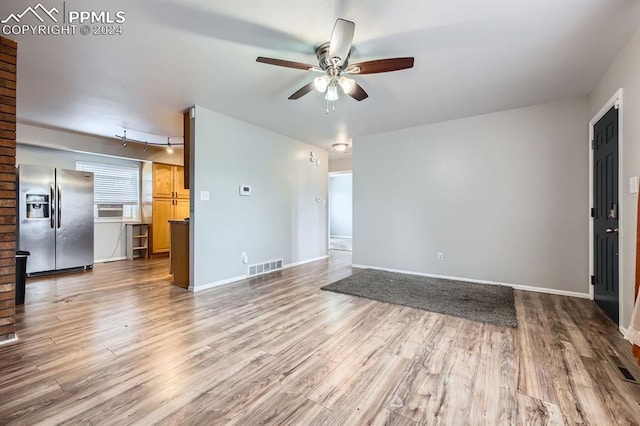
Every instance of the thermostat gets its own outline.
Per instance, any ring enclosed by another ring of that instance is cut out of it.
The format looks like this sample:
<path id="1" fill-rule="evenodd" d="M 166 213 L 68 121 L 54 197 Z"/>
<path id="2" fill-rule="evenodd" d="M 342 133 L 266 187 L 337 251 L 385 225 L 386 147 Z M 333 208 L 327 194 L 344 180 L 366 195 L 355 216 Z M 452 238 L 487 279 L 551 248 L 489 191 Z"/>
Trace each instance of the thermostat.
<path id="1" fill-rule="evenodd" d="M 239 189 L 240 196 L 250 196 L 252 191 L 252 187 L 249 185 L 245 185 L 241 184 L 239 188 Z"/>

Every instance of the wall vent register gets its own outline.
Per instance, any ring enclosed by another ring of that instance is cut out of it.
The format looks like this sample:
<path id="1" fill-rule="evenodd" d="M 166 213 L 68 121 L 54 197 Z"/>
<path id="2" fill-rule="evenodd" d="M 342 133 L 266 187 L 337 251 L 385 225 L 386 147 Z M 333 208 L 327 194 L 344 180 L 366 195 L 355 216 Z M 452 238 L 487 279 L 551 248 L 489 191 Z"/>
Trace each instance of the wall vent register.
<path id="1" fill-rule="evenodd" d="M 275 260 L 263 263 L 248 266 L 248 276 L 250 277 L 264 274 L 283 269 L 283 259 Z"/>

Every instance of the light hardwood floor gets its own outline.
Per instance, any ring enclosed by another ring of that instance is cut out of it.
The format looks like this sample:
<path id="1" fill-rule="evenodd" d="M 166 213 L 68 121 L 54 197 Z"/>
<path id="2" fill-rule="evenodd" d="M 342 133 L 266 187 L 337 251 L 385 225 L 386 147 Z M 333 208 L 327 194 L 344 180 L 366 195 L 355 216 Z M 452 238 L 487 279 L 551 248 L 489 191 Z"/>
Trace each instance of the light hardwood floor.
<path id="1" fill-rule="evenodd" d="M 516 291 L 518 329 L 510 329 L 319 290 L 322 285 L 352 274 L 350 252 L 333 252 L 330 259 L 195 294 L 169 284 L 167 259 L 96 265 L 94 272 L 31 280 L 27 286 L 27 306 L 18 309 L 19 344 L 0 348 L 0 424 L 154 424 L 349 424 L 485 424 L 489 425 L 542 424 L 637 424 L 640 420 L 640 387 L 621 381 L 603 353 L 616 354 L 631 366 L 630 347 L 591 301 Z"/>

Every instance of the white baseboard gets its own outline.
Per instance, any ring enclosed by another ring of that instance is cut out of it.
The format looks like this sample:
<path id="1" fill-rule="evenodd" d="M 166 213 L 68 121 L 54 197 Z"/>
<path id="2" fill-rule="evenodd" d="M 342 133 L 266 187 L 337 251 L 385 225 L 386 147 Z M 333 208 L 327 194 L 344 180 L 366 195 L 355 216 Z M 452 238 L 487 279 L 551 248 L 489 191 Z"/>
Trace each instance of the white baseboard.
<path id="1" fill-rule="evenodd" d="M 554 289 L 545 288 L 529 286 L 513 284 L 502 284 L 507 285 L 517 290 L 527 291 L 541 293 L 571 297 L 586 299 L 589 299 L 589 293 L 585 293 Z"/>
<path id="2" fill-rule="evenodd" d="M 589 293 L 584 293 L 553 289 L 515 284 L 484 280 L 473 279 L 440 275 L 410 271 L 378 267 L 356 264 L 351 264 L 354 268 L 379 270 L 428 277 L 432 278 L 445 279 L 482 284 L 507 286 L 517 290 L 529 291 L 534 292 L 557 295 L 589 299 Z"/>
<path id="3" fill-rule="evenodd" d="M 288 264 L 283 266 L 283 269 L 287 269 L 293 267 L 317 261 L 326 259 L 330 256 L 328 254 L 322 256 L 297 262 Z"/>
<path id="4" fill-rule="evenodd" d="M 195 288 L 190 285 L 188 289 L 191 291 L 195 292 L 229 284 L 249 278 L 247 274 L 242 275 L 202 285 Z M 326 255 L 318 257 L 289 264 L 283 265 L 282 270 L 321 260 L 326 259 L 330 256 Z"/>
<path id="5" fill-rule="evenodd" d="M 337 238 L 352 239 L 352 236 L 346 236 L 334 235 L 330 235 L 330 238 Z"/>
<path id="6" fill-rule="evenodd" d="M 0 341 L 0 346 L 11 344 L 12 344 L 18 341 L 19 340 L 17 335 L 14 332 L 14 337 L 12 338 L 7 339 L 3 340 Z"/>
<path id="7" fill-rule="evenodd" d="M 247 274 L 238 276 L 202 285 L 195 288 L 191 285 L 187 288 L 191 291 L 196 292 L 224 285 L 233 283 L 234 282 L 243 280 L 247 278 Z"/>
<path id="8" fill-rule="evenodd" d="M 619 325 L 619 332 L 624 336 L 628 335 L 627 334 L 627 328 L 626 328 L 621 325 Z"/>
<path id="9" fill-rule="evenodd" d="M 105 263 L 117 261 L 125 260 L 127 259 L 125 255 L 124 257 L 119 257 L 104 259 L 100 259 L 94 260 L 94 263 Z"/>

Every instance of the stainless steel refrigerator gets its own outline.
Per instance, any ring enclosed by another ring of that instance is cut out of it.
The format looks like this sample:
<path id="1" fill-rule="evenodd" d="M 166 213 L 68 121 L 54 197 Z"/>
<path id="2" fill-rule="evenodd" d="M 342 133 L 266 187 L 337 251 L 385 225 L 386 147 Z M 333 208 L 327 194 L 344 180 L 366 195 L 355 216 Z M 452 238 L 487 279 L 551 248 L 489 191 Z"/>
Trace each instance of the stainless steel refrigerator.
<path id="1" fill-rule="evenodd" d="M 18 169 L 18 198 L 17 202 L 18 212 L 18 249 L 31 252 L 27 262 L 27 275 L 74 269 L 91 269 L 94 261 L 94 220 L 93 173 L 40 166 L 20 165 Z"/>

